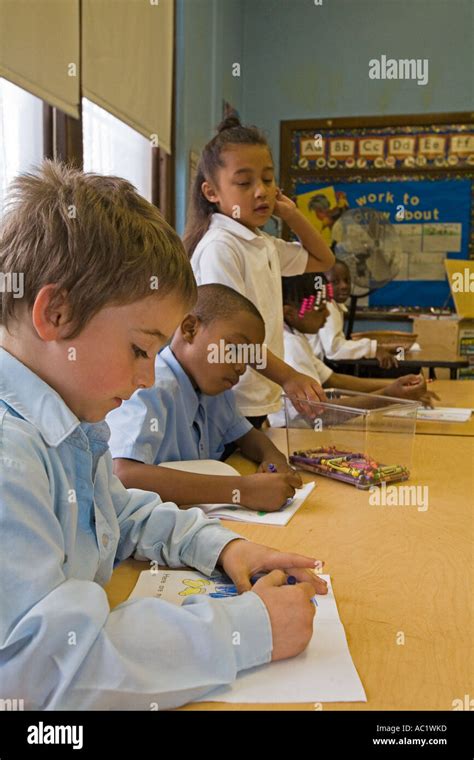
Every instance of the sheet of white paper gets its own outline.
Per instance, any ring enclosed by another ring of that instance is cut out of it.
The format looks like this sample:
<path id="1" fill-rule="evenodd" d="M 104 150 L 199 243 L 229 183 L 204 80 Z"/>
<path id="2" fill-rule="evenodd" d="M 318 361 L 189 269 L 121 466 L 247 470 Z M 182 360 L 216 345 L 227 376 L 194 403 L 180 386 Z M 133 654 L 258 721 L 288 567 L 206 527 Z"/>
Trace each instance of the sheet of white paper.
<path id="1" fill-rule="evenodd" d="M 418 407 L 417 412 L 417 419 L 424 421 L 464 422 L 469 421 L 473 410 L 466 408 L 452 408 L 444 407 L 428 408 Z M 387 416 L 396 416 L 403 417 L 412 413 L 409 411 L 397 410 L 392 412 L 386 412 Z"/>
<path id="2" fill-rule="evenodd" d="M 313 489 L 316 483 L 312 481 L 303 486 L 301 489 L 296 489 L 294 497 L 288 505 L 275 512 L 256 511 L 230 504 L 223 504 L 195 505 L 202 508 L 209 516 L 234 521 L 281 526 L 285 526 L 302 505 Z"/>
<path id="3" fill-rule="evenodd" d="M 421 420 L 464 422 L 468 421 L 471 416 L 472 410 L 464 408 L 449 408 L 437 407 L 433 409 L 427 409 L 421 408 L 417 410 L 417 418 Z"/>
<path id="4" fill-rule="evenodd" d="M 340 620 L 329 575 L 321 575 L 328 583 L 328 595 L 316 596 L 317 608 L 312 639 L 305 651 L 295 658 L 271 663 L 242 672 L 232 685 L 218 688 L 203 697 L 201 701 L 219 701 L 237 703 L 292 703 L 315 702 L 347 702 L 366 701 L 366 696 L 349 651 L 343 626 Z M 235 595 L 236 590 L 226 577 L 217 572 L 208 578 L 194 571 L 155 571 L 150 570 L 142 572 L 129 599 L 151 596 L 181 605 L 192 594 L 219 596 Z"/>
<path id="5" fill-rule="evenodd" d="M 315 486 L 315 482 L 313 481 L 296 490 L 293 498 L 287 506 L 276 512 L 254 511 L 231 503 L 219 504 L 199 504 L 193 505 L 200 508 L 210 516 L 233 521 L 282 526 L 286 525 L 295 513 L 304 502 Z M 169 467 L 195 473 L 213 475 L 239 475 L 238 471 L 228 464 L 215 460 L 188 460 L 182 461 L 161 463 L 163 467 Z"/>

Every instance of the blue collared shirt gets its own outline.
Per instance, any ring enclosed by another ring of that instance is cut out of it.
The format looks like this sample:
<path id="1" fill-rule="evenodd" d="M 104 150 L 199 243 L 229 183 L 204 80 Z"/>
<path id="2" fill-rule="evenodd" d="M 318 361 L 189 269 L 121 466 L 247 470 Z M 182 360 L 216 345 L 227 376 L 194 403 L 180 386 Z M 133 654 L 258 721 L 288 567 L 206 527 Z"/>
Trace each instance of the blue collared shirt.
<path id="1" fill-rule="evenodd" d="M 252 429 L 252 424 L 237 410 L 234 395 L 230 390 L 214 396 L 206 395 L 195 390 L 190 379 L 170 349 L 167 345 L 155 359 L 155 382 L 153 387 L 136 391 L 131 398 L 107 416 L 107 422 L 111 430 L 110 447 L 113 458 L 128 458 L 148 464 L 158 464 L 169 461 L 205 459 L 220 459 L 226 444 L 236 440 Z"/>
<path id="2" fill-rule="evenodd" d="M 272 647 L 271 627 L 265 606 L 258 596 L 250 591 L 238 597 L 218 600 L 194 597 L 180 607 L 152 598 L 124 602 L 111 612 L 103 586 L 110 578 L 114 565 L 128 557 L 153 560 L 170 567 L 191 566 L 210 576 L 223 546 L 238 536 L 207 517 L 197 508 L 181 511 L 173 503 L 162 503 L 158 495 L 135 489 L 126 490 L 113 474 L 106 423 L 81 423 L 52 388 L 5 350 L 0 350 L 0 699 L 23 699 L 26 709 L 149 709 L 153 701 L 161 709 L 181 705 L 233 680 L 239 671 L 269 661 Z M 240 631 L 240 646 L 233 645 L 234 631 Z"/>

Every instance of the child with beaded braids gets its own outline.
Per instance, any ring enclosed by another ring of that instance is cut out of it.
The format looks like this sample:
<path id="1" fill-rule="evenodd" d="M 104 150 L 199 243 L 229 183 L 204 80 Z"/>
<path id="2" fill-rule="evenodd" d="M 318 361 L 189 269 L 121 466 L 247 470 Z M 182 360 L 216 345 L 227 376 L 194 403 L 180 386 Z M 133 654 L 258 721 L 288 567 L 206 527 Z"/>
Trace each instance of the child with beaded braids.
<path id="1" fill-rule="evenodd" d="M 344 374 L 335 373 L 314 354 L 309 337 L 318 333 L 328 318 L 328 305 L 334 297 L 333 287 L 322 274 L 315 275 L 310 273 L 298 276 L 282 278 L 283 306 L 285 324 L 284 329 L 284 337 L 285 361 L 297 371 L 313 377 L 324 387 L 332 387 L 340 389 L 417 400 L 430 405 L 435 394 L 427 391 L 425 379 L 422 375 L 407 374 L 394 381 L 381 379 L 360 378 Z M 285 424 L 283 411 L 269 415 L 269 421 L 272 426 L 279 427 Z"/>

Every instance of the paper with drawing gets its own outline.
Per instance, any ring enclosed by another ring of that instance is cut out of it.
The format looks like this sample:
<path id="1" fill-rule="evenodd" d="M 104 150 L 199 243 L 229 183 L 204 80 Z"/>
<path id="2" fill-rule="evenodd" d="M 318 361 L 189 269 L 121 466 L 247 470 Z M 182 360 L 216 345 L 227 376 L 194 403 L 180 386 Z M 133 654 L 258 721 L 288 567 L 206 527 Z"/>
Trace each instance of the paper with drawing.
<path id="1" fill-rule="evenodd" d="M 344 629 L 339 616 L 329 574 L 320 576 L 328 582 L 328 595 L 315 597 L 317 604 L 313 636 L 306 650 L 297 657 L 268 664 L 242 672 L 231 686 L 219 687 L 199 701 L 219 701 L 235 703 L 292 703 L 315 702 L 343 702 L 366 701 L 365 692 L 350 655 Z M 152 596 L 176 604 L 181 604 L 193 594 L 205 595 L 217 598 L 236 595 L 236 590 L 229 578 L 217 571 L 209 578 L 193 571 L 156 570 L 143 571 L 129 599 Z"/>
<path id="2" fill-rule="evenodd" d="M 232 503 L 220 504 L 205 504 L 199 503 L 195 505 L 203 510 L 208 516 L 234 521 L 281 526 L 286 525 L 295 513 L 302 505 L 313 489 L 315 485 L 313 481 L 296 490 L 294 496 L 287 505 L 275 512 L 255 511 Z M 191 460 L 187 461 L 162 463 L 162 466 L 201 474 L 226 476 L 239 474 L 237 470 L 226 463 L 213 460 Z"/>

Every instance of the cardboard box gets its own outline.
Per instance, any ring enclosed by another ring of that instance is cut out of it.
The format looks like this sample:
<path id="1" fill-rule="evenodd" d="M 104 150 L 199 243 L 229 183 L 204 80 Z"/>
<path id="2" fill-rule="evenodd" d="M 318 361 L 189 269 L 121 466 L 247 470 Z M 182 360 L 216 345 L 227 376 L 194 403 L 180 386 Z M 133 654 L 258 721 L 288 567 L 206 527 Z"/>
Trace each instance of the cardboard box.
<path id="1" fill-rule="evenodd" d="M 423 350 L 432 346 L 443 346 L 449 352 L 469 357 L 471 361 L 469 367 L 458 371 L 459 379 L 474 379 L 474 261 L 467 260 L 445 259 L 445 266 L 457 314 L 450 316 L 433 317 L 426 315 L 413 318 L 413 332 L 418 334 L 417 341 Z"/>
<path id="2" fill-rule="evenodd" d="M 450 352 L 455 353 L 459 353 L 461 331 L 469 330 L 474 331 L 474 320 L 460 320 L 458 316 L 440 317 L 421 316 L 413 318 L 413 332 L 417 334 L 417 342 L 423 350 L 432 346 L 443 346 Z"/>

